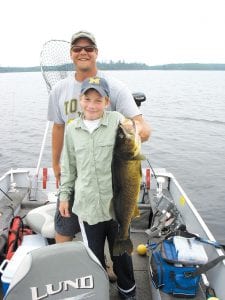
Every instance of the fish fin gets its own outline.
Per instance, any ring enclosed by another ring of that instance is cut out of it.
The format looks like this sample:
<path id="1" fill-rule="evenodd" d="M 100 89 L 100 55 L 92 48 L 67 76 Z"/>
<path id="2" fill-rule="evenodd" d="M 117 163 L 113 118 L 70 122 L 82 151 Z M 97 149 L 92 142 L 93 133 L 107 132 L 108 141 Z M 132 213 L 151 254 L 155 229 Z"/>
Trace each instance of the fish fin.
<path id="1" fill-rule="evenodd" d="M 114 207 L 113 200 L 113 198 L 110 203 L 109 209 L 110 215 L 113 217 L 111 218 L 115 220 L 116 219 Z"/>
<path id="2" fill-rule="evenodd" d="M 133 244 L 130 238 L 129 238 L 125 240 L 120 239 L 116 239 L 114 243 L 113 250 L 113 256 L 119 256 L 127 252 L 128 255 L 131 255 L 133 251 Z"/>
<path id="3" fill-rule="evenodd" d="M 142 154 L 138 154 L 132 159 L 135 160 L 146 160 L 146 157 Z"/>
<path id="4" fill-rule="evenodd" d="M 136 205 L 134 209 L 133 215 L 132 218 L 140 217 L 140 212 L 137 205 Z"/>

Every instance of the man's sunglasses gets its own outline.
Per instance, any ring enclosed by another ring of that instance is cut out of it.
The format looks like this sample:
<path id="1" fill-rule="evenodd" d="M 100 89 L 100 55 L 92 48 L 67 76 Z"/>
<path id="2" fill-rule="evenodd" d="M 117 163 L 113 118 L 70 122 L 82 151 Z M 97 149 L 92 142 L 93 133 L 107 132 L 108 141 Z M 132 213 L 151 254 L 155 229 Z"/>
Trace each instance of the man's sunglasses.
<path id="1" fill-rule="evenodd" d="M 83 51 L 81 50 L 85 50 L 87 52 L 91 52 L 95 51 L 96 47 L 94 46 L 73 46 L 71 49 L 72 51 L 77 53 Z"/>

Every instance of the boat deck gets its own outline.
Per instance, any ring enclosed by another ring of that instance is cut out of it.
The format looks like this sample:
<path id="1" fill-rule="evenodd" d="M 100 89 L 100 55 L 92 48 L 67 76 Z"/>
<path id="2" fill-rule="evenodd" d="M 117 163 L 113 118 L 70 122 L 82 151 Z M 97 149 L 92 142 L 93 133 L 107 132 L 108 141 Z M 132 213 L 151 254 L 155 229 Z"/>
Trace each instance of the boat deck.
<path id="1" fill-rule="evenodd" d="M 134 220 L 131 225 L 131 238 L 133 242 L 134 246 L 134 250 L 132 256 L 133 260 L 134 272 L 136 283 L 137 300 L 164 300 L 181 299 L 176 297 L 171 296 L 153 288 L 151 280 L 149 276 L 149 255 L 143 256 L 138 255 L 136 249 L 139 244 L 147 244 L 149 237 L 144 231 L 149 227 L 149 217 L 150 209 L 149 211 L 150 204 L 154 198 L 155 190 L 153 189 L 147 194 L 141 192 L 140 197 L 140 201 L 141 217 Z M 26 196 L 27 189 L 25 188 L 20 190 L 15 195 L 8 193 L 13 199 L 13 209 L 16 214 L 17 206 L 20 210 L 19 214 L 22 216 L 26 215 L 27 211 L 38 206 L 47 202 L 46 194 L 38 195 L 41 201 L 30 201 Z M 110 300 L 115 300 L 119 299 L 116 283 L 110 283 Z M 1 203 L 0 209 L 7 206 L 9 210 L 12 210 L 12 201 L 7 198 L 8 197 L 3 196 Z M 206 299 L 204 289 L 200 288 L 198 294 L 195 299 L 201 300 Z M 166 190 L 164 192 L 168 198 L 172 198 L 171 197 L 170 191 Z M 1 280 L 0 282 L 0 299 L 3 299 L 2 291 L 1 286 Z M 75 240 L 80 240 L 81 238 L 80 233 Z M 108 259 L 109 257 L 106 246 L 106 253 Z M 7 219 L 3 223 L 8 224 Z M 183 298 L 184 300 L 189 298 Z M 42 194 L 41 190 L 39 193 Z"/>
<path id="2" fill-rule="evenodd" d="M 134 246 L 134 251 L 132 255 L 134 269 L 134 273 L 136 284 L 136 299 L 139 300 L 179 300 L 180 298 L 169 295 L 162 292 L 153 288 L 151 280 L 149 273 L 149 255 L 142 256 L 137 253 L 136 249 L 139 244 L 146 244 L 148 241 L 148 236 L 142 229 L 131 228 L 131 238 L 133 242 Z M 110 283 L 110 300 L 117 300 L 122 299 L 118 295 L 117 288 L 115 282 L 114 284 Z M 205 292 L 204 288 L 200 285 L 197 296 L 193 299 L 201 300 L 205 300 Z M 152 297 L 152 289 L 154 289 L 156 294 Z M 182 298 L 183 300 L 187 300 L 191 298 Z"/>
<path id="3" fill-rule="evenodd" d="M 149 279 L 148 270 L 148 256 L 139 256 L 135 250 L 132 255 L 134 270 L 134 274 L 136 282 L 136 285 L 137 299 L 143 300 L 147 299 L 151 299 L 150 283 Z M 131 236 L 134 245 L 134 249 L 136 249 L 139 244 L 145 244 L 147 241 L 147 235 L 144 233 L 132 233 Z M 120 299 L 118 295 L 116 284 L 115 282 L 114 284 L 110 284 L 110 300 L 115 300 Z"/>
<path id="4" fill-rule="evenodd" d="M 138 255 L 136 251 L 134 251 L 133 255 L 134 273 L 136 282 L 137 290 L 137 299 L 143 300 L 147 299 L 151 299 L 150 287 L 150 283 L 148 273 L 148 256 L 142 256 Z M 147 240 L 147 235 L 144 233 L 132 233 L 132 238 L 134 245 L 135 250 L 140 243 L 144 243 L 145 244 Z M 117 283 L 110 283 L 110 300 L 115 300 L 120 299 L 118 295 L 116 284 Z M 0 282 L 0 299 L 3 299 L 2 291 L 1 286 L 1 280 Z"/>
<path id="5" fill-rule="evenodd" d="M 132 231 L 131 236 L 135 250 L 132 255 L 134 268 L 134 274 L 136 282 L 136 291 L 137 295 L 136 300 L 153 300 L 151 293 L 151 281 L 149 277 L 148 270 L 148 264 L 149 256 L 141 256 L 137 254 L 136 249 L 137 246 L 142 243 L 145 244 L 148 239 L 147 233 L 133 232 Z M 118 295 L 116 283 L 110 283 L 110 300 L 117 300 L 122 299 Z M 154 299 L 170 300 L 174 299 L 175 300 L 180 298 L 172 297 L 164 293 L 160 293 L 160 298 L 156 298 Z M 199 291 L 198 295 L 195 299 L 201 300 L 205 299 L 204 294 Z M 3 299 L 2 291 L 1 286 L 1 280 L 0 282 L 0 299 Z M 184 300 L 189 298 L 182 298 Z"/>

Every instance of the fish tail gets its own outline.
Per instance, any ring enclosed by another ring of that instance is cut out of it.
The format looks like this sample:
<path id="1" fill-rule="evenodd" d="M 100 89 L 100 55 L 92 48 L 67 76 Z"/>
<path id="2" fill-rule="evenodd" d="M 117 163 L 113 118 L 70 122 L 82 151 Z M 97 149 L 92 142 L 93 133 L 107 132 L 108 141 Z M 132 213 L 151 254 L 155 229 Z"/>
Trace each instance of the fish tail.
<path id="1" fill-rule="evenodd" d="M 126 251 L 127 253 L 127 254 L 131 255 L 133 251 L 133 244 L 130 238 L 129 238 L 125 240 L 120 239 L 116 239 L 114 243 L 113 250 L 113 256 L 118 256 L 124 254 Z"/>

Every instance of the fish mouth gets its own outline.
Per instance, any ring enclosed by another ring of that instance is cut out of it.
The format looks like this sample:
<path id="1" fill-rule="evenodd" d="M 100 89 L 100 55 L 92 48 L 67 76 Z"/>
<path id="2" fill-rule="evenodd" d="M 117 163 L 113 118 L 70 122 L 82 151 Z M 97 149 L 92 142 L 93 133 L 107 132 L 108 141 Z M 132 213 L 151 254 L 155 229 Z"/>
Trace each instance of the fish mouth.
<path id="1" fill-rule="evenodd" d="M 126 138 L 130 139 L 134 137 L 132 136 L 135 136 L 137 131 L 136 129 L 136 125 L 133 119 L 124 119 L 126 120 L 120 123 L 120 127 L 124 134 Z"/>
<path id="2" fill-rule="evenodd" d="M 119 136 L 122 140 L 124 137 L 126 141 L 126 138 L 129 142 L 128 143 L 132 141 L 136 144 L 136 147 L 134 148 L 138 148 L 140 151 L 141 144 L 141 140 L 139 135 L 137 129 L 136 125 L 133 119 L 126 119 L 124 122 L 120 123 L 120 125 L 119 126 L 122 132 L 119 135 Z"/>

